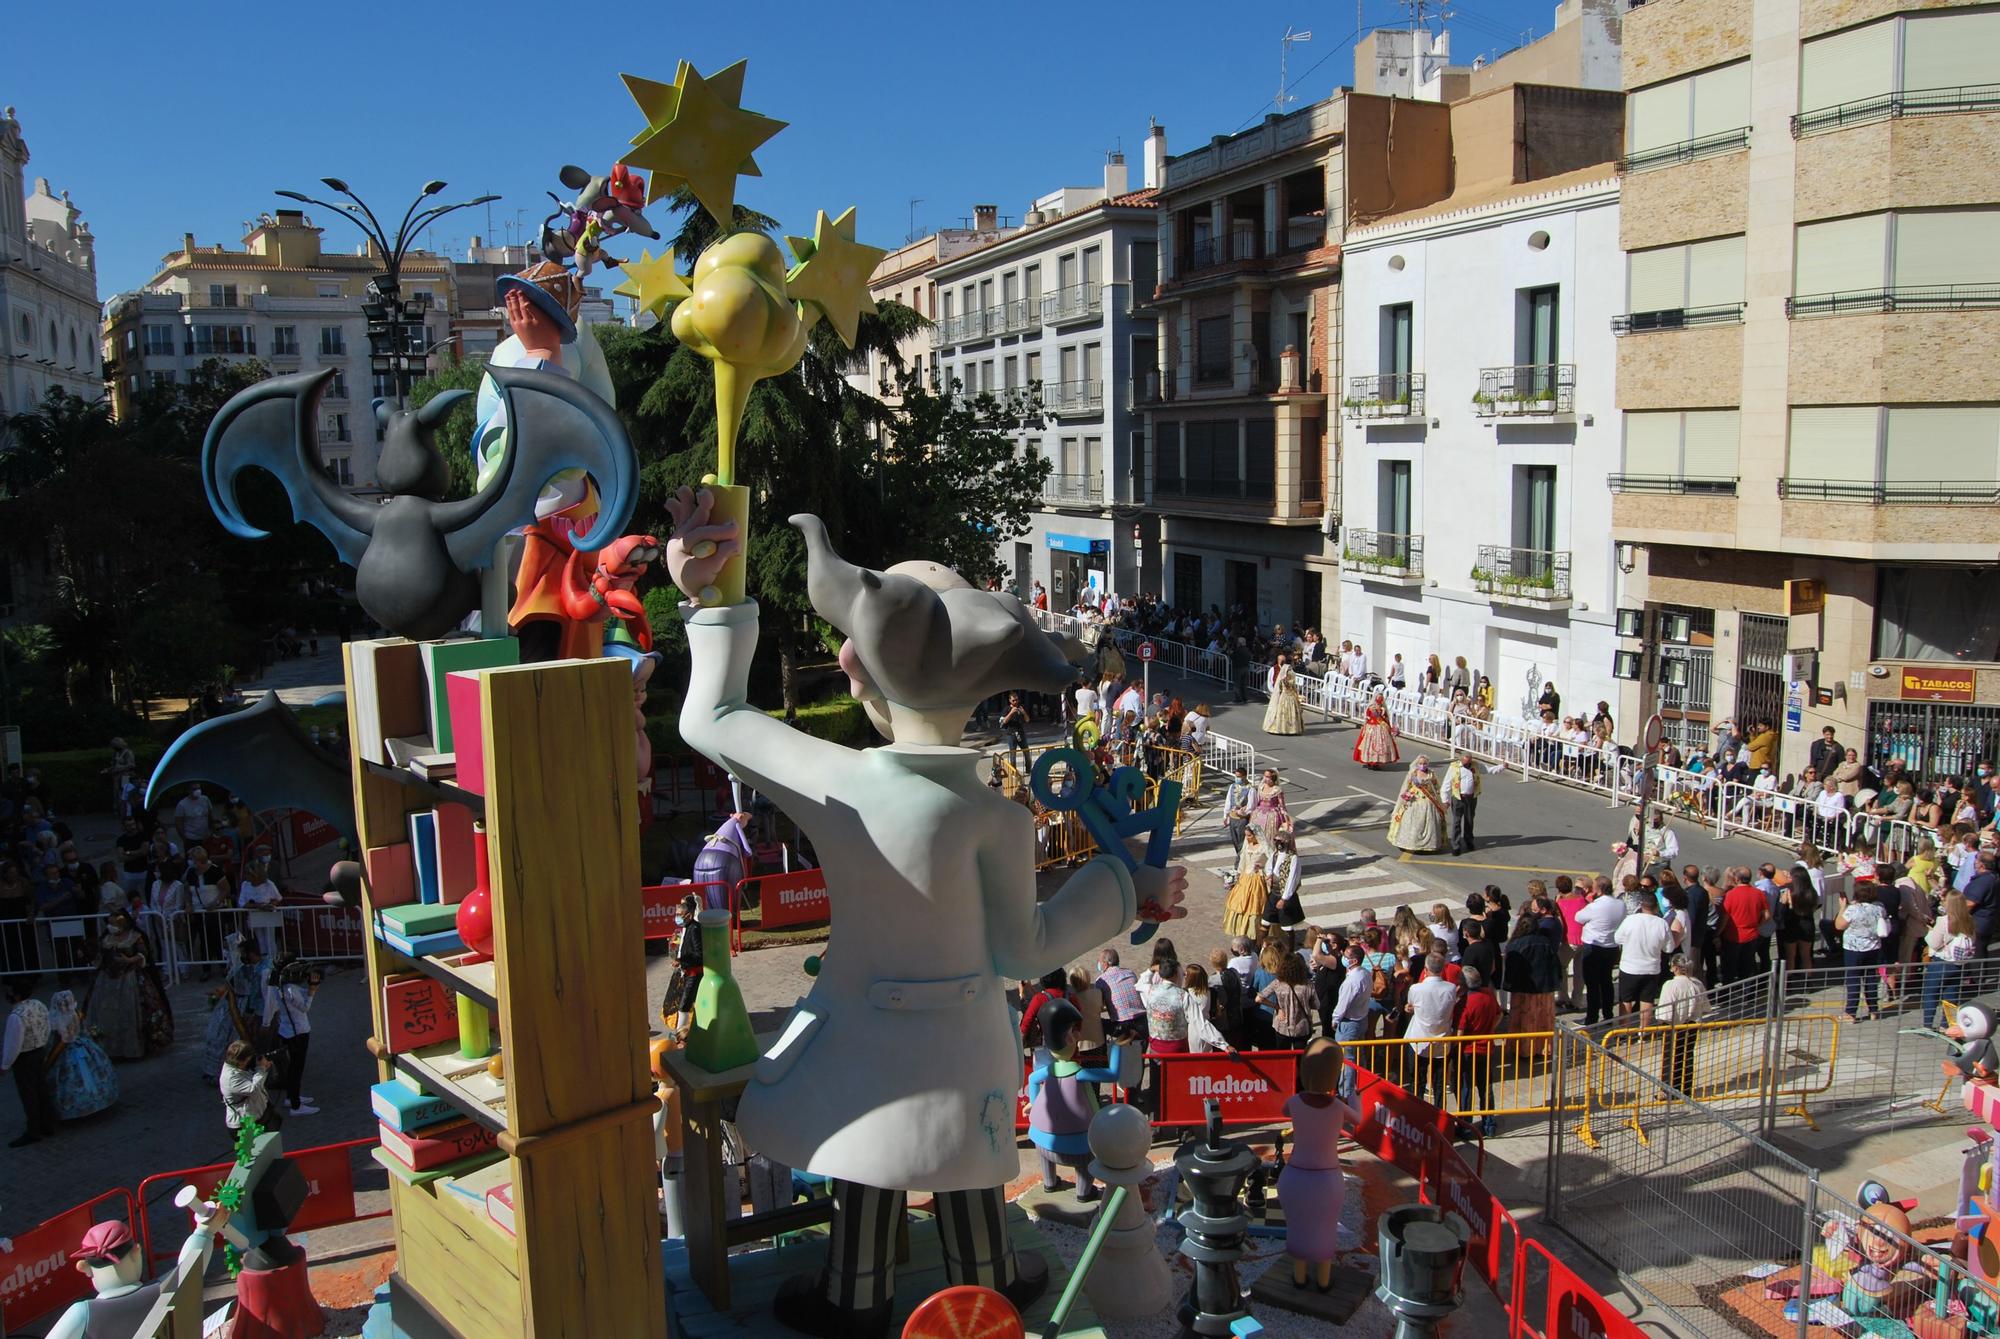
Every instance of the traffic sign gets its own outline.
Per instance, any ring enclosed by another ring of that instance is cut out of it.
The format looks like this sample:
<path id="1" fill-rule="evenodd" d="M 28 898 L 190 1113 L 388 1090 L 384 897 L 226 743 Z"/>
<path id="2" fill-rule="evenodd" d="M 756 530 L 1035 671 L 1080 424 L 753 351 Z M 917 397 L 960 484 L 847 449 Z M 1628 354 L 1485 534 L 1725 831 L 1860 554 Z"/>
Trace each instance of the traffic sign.
<path id="1" fill-rule="evenodd" d="M 1155 657 L 1156 651 L 1155 645 L 1149 641 L 1139 643 L 1136 649 L 1136 655 L 1142 661 L 1150 661 Z"/>

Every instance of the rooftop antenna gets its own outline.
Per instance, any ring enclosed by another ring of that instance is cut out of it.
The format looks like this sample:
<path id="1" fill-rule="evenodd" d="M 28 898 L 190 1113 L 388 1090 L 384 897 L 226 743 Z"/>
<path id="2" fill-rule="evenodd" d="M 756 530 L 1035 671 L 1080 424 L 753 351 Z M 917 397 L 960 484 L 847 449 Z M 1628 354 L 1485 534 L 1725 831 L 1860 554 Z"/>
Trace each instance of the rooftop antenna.
<path id="1" fill-rule="evenodd" d="M 1282 115 L 1289 102 L 1297 101 L 1296 97 L 1288 93 L 1288 76 L 1287 72 L 1289 52 L 1294 44 L 1310 41 L 1313 35 L 1311 31 L 1296 31 L 1290 25 L 1281 39 L 1281 56 L 1280 83 L 1275 102 L 1277 112 Z"/>
<path id="2" fill-rule="evenodd" d="M 912 197 L 908 200 L 910 223 L 909 231 L 906 235 L 906 243 L 911 243 L 917 240 L 916 214 L 917 206 L 924 202 L 922 198 Z"/>

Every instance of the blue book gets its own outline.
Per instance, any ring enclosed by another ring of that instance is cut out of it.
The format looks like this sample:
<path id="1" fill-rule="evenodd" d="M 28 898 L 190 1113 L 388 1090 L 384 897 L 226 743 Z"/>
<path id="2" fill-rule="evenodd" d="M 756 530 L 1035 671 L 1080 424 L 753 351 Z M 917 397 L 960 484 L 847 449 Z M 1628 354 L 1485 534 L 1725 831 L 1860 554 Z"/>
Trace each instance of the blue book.
<path id="1" fill-rule="evenodd" d="M 409 815 L 408 821 L 411 843 L 415 889 L 419 903 L 434 904 L 441 901 L 439 852 L 435 814 L 431 811 L 419 811 Z"/>
<path id="2" fill-rule="evenodd" d="M 446 1100 L 428 1095 L 398 1078 L 371 1086 L 371 1107 L 378 1120 L 400 1132 L 408 1132 L 458 1117 L 460 1113 Z"/>
<path id="3" fill-rule="evenodd" d="M 378 921 L 375 930 L 377 937 L 394 949 L 410 957 L 425 957 L 464 953 L 467 947 L 455 929 L 407 936 Z"/>

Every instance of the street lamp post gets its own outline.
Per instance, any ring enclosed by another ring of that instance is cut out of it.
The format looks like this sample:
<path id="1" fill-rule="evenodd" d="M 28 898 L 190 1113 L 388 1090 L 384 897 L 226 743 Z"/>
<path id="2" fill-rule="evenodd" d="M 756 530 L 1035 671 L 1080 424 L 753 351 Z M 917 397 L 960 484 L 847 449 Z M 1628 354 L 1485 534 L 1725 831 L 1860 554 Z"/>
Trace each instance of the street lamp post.
<path id="1" fill-rule="evenodd" d="M 437 179 L 427 182 L 405 213 L 393 239 L 370 208 L 340 178 L 322 178 L 323 184 L 348 198 L 351 203 L 331 202 L 284 189 L 275 193 L 284 198 L 338 212 L 359 227 L 384 259 L 384 271 L 369 280 L 367 299 L 362 305 L 369 340 L 371 373 L 391 379 L 396 407 L 401 408 L 418 372 L 424 369 L 436 346 L 427 341 L 425 321 L 433 301 L 429 293 L 404 298 L 400 283 L 401 266 L 414 240 L 428 227 L 450 212 L 485 204 L 501 197 L 491 194 L 456 203 L 419 210 L 426 200 L 444 190 L 446 183 Z"/>

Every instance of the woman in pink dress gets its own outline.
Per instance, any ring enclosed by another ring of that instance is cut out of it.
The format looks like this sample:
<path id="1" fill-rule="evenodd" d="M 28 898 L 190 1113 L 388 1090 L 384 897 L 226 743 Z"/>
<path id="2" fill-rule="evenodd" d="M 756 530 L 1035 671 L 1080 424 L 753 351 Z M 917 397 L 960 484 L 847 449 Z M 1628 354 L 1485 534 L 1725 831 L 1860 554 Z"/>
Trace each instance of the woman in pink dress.
<path id="1" fill-rule="evenodd" d="M 1353 753 L 1354 760 L 1371 769 L 1398 762 L 1399 756 L 1395 733 L 1383 695 L 1377 694 L 1366 710 Z"/>
<path id="2" fill-rule="evenodd" d="M 1259 829 L 1266 851 L 1275 849 L 1276 839 L 1279 832 L 1290 828 L 1292 824 L 1277 771 L 1268 768 L 1261 776 L 1248 820 L 1251 826 Z"/>
<path id="3" fill-rule="evenodd" d="M 1293 1151 L 1278 1179 L 1278 1196 L 1286 1212 L 1286 1250 L 1291 1257 L 1294 1286 L 1304 1289 L 1310 1271 L 1314 1285 L 1322 1292 L 1330 1291 L 1333 1264 L 1338 1251 L 1338 1233 L 1344 1202 L 1344 1175 L 1337 1149 L 1344 1127 L 1359 1121 L 1357 1109 L 1335 1094 L 1344 1059 L 1340 1044 L 1322 1037 L 1312 1042 L 1298 1062 L 1299 1092 L 1288 1100 L 1284 1113 L 1293 1125 Z"/>

